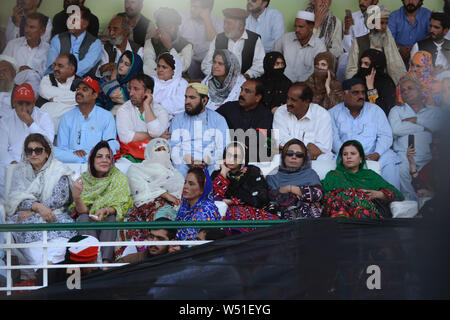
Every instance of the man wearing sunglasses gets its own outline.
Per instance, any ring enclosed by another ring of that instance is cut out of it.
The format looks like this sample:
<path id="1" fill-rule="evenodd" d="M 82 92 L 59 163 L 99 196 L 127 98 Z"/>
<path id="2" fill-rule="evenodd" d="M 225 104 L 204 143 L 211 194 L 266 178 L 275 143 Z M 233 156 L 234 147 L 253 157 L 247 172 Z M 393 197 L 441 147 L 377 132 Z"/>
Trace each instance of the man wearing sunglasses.
<path id="1" fill-rule="evenodd" d="M 313 95 L 313 90 L 304 83 L 300 82 L 292 85 L 288 92 L 286 105 L 280 107 L 274 114 L 273 129 L 279 131 L 279 143 L 281 148 L 289 141 L 295 138 L 301 140 L 307 147 L 311 160 L 328 160 L 333 158 L 332 151 L 333 134 L 330 114 L 326 109 L 316 104 L 312 103 Z"/>
<path id="2" fill-rule="evenodd" d="M 35 106 L 35 94 L 30 84 L 27 83 L 17 87 L 13 90 L 12 99 L 12 105 L 15 112 L 11 112 L 8 116 L 3 117 L 0 122 L 0 127 L 8 128 L 7 133 L 7 138 L 3 136 L 3 139 L 7 145 L 8 156 L 12 162 L 20 162 L 23 149 L 23 145 L 26 138 L 29 134 L 35 133 L 39 133 L 45 136 L 51 141 L 53 141 L 55 137 L 55 132 L 53 122 L 49 114 L 40 110 L 39 108 Z"/>

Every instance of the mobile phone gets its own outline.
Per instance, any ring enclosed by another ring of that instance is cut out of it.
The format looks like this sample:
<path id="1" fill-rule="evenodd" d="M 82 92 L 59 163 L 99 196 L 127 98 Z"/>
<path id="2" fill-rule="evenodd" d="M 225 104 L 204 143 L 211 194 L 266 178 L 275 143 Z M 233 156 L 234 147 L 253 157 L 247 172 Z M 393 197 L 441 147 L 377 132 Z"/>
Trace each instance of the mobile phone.
<path id="1" fill-rule="evenodd" d="M 347 9 L 344 11 L 346 12 L 346 16 L 352 17 L 352 13 L 351 10 Z"/>
<path id="2" fill-rule="evenodd" d="M 408 138 L 408 147 L 412 146 L 413 149 L 415 146 L 414 147 L 415 143 L 415 136 L 413 135 L 409 135 Z"/>

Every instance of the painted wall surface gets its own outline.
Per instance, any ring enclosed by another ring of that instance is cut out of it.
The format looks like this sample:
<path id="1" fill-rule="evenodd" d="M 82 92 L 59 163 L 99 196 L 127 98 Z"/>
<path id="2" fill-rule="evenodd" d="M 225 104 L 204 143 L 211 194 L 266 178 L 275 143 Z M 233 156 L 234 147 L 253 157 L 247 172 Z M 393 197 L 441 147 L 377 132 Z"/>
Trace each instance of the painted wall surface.
<path id="1" fill-rule="evenodd" d="M 85 4 L 100 19 L 100 30 L 104 29 L 113 15 L 124 10 L 124 0 L 86 0 Z M 281 11 L 285 18 L 285 22 L 286 32 L 293 30 L 293 24 L 297 10 L 303 10 L 307 7 L 308 0 L 271 0 L 270 6 Z M 161 7 L 169 7 L 177 9 L 180 12 L 185 12 L 189 10 L 189 6 L 190 0 L 144 0 L 145 4 L 143 14 L 152 20 L 154 11 Z M 333 12 L 339 19 L 343 20 L 346 9 L 351 9 L 353 12 L 359 10 L 358 4 L 358 0 L 333 0 L 331 8 Z M 42 0 L 40 12 L 52 18 L 58 12 L 62 10 L 63 6 L 63 0 Z M 215 3 L 214 11 L 219 17 L 223 17 L 222 10 L 226 8 L 237 7 L 245 8 L 248 0 L 216 0 Z M 8 19 L 17 0 L 1 0 L 0 21 L 0 26 L 4 30 Z M 443 0 L 425 0 L 425 6 L 431 10 L 442 10 L 443 6 Z M 380 0 L 379 3 L 387 6 L 392 10 L 398 9 L 402 4 L 401 0 Z"/>

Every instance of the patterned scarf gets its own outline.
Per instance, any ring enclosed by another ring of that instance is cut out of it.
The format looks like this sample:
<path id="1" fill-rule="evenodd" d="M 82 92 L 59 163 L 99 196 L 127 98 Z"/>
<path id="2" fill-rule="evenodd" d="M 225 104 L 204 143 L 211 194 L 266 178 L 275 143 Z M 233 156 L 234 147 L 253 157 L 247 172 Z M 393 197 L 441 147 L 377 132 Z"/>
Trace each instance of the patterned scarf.
<path id="1" fill-rule="evenodd" d="M 223 83 L 218 79 L 212 75 L 212 70 L 206 82 L 209 88 L 209 96 L 211 100 L 215 103 L 221 104 L 224 100 L 226 100 L 235 85 L 238 78 L 240 74 L 240 65 L 238 60 L 236 56 L 230 51 L 226 49 L 218 50 L 214 53 L 214 57 L 219 55 L 223 58 L 225 65 L 227 77 Z"/>
<path id="2" fill-rule="evenodd" d="M 330 10 L 328 10 L 326 15 L 321 25 L 321 28 L 319 38 L 323 38 L 325 42 L 327 48 L 330 48 L 332 43 L 333 39 L 332 37 L 336 26 L 337 21 L 335 16 L 332 14 Z M 315 13 L 315 10 L 314 5 L 310 2 L 307 7 L 306 11 Z"/>

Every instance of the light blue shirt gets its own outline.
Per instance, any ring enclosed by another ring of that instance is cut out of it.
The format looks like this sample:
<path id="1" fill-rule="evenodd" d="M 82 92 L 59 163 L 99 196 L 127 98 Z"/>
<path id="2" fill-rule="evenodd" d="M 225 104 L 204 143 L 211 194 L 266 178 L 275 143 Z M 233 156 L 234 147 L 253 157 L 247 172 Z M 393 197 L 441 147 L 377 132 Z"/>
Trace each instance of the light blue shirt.
<path id="1" fill-rule="evenodd" d="M 389 114 L 389 121 L 393 131 L 394 139 L 393 150 L 400 154 L 406 155 L 408 144 L 408 135 L 414 135 L 414 140 L 416 155 L 419 159 L 427 158 L 431 159 L 431 154 L 429 145 L 432 141 L 432 133 L 440 129 L 443 115 L 440 108 L 428 105 L 417 113 L 406 103 L 403 105 L 393 107 Z M 408 121 L 403 121 L 404 119 L 416 117 L 417 119 L 416 124 Z M 425 131 L 426 127 L 429 131 Z"/>
<path id="2" fill-rule="evenodd" d="M 63 115 L 60 121 L 57 137 L 57 141 L 55 149 L 55 157 L 59 160 L 65 163 L 87 163 L 90 151 L 102 140 L 108 142 L 114 154 L 120 149 L 120 145 L 116 139 L 117 135 L 116 126 L 113 115 L 108 111 L 96 105 L 86 120 L 78 107 L 74 108 Z M 86 156 L 80 157 L 73 153 L 80 150 L 86 151 Z"/>
<path id="3" fill-rule="evenodd" d="M 224 150 L 229 139 L 229 128 L 225 118 L 218 113 L 207 108 L 203 113 L 195 116 L 191 116 L 184 112 L 176 115 L 172 121 L 170 130 L 171 136 L 170 142 L 173 166 L 183 174 L 187 174 L 188 168 L 183 159 L 186 154 L 191 155 L 195 161 L 203 161 L 205 157 L 209 157 L 213 161 L 208 167 L 210 174 L 214 170 L 214 166 L 222 159 Z"/>
<path id="4" fill-rule="evenodd" d="M 83 60 L 80 61 L 79 56 L 80 48 L 84 39 L 86 35 L 86 31 L 77 38 L 73 35 L 70 35 L 71 41 L 71 48 L 70 53 L 74 55 L 77 59 L 78 63 L 78 67 L 76 75 L 80 77 L 84 77 L 90 70 L 100 62 L 102 55 L 102 42 L 98 39 L 93 43 L 91 45 L 88 52 L 85 56 Z M 47 67 L 46 75 L 52 72 L 51 66 L 53 62 L 57 59 L 61 52 L 61 45 L 60 40 L 58 34 L 51 39 L 50 48 L 48 52 L 47 61 L 46 65 Z"/>
<path id="5" fill-rule="evenodd" d="M 377 153 L 382 157 L 391 150 L 389 159 L 385 159 L 389 162 L 396 162 L 399 160 L 391 149 L 393 142 L 393 135 L 391 127 L 387 118 L 383 110 L 377 105 L 366 102 L 357 118 L 353 118 L 349 110 L 342 102 L 329 110 L 332 119 L 333 129 L 333 153 L 338 154 L 341 147 L 347 140 L 357 140 L 362 144 L 366 156 L 370 154 Z"/>
<path id="6" fill-rule="evenodd" d="M 284 18 L 281 12 L 273 8 L 267 7 L 261 15 L 256 19 L 250 14 L 246 20 L 246 29 L 247 29 L 260 35 L 266 52 L 267 53 L 271 51 L 276 41 L 284 35 L 285 29 Z"/>
<path id="7" fill-rule="evenodd" d="M 430 30 L 430 25 L 431 11 L 425 8 L 421 7 L 418 12 L 416 16 L 416 20 L 414 26 L 407 20 L 405 8 L 401 6 L 401 8 L 393 12 L 390 16 L 388 22 L 388 26 L 394 38 L 396 43 L 401 46 L 413 46 L 417 42 L 423 40 L 428 34 Z"/>

